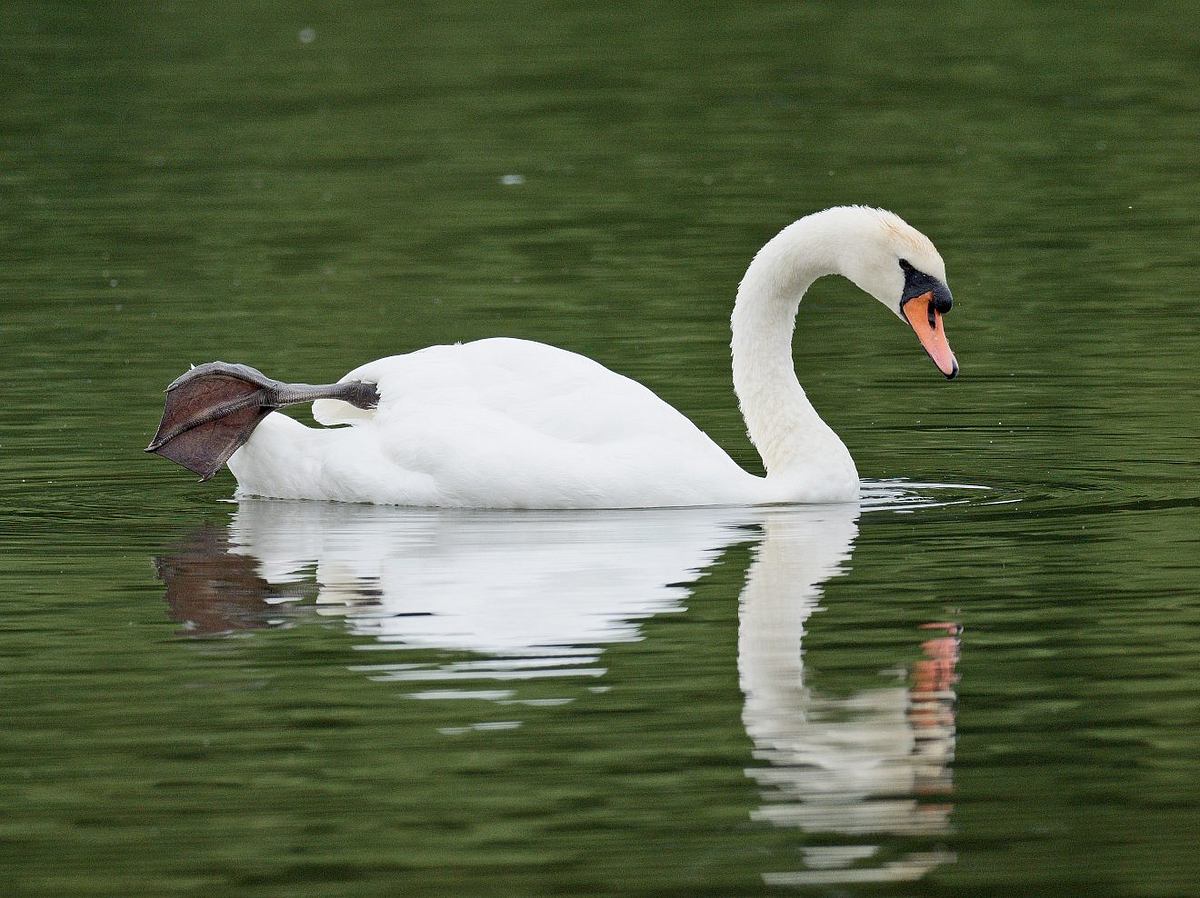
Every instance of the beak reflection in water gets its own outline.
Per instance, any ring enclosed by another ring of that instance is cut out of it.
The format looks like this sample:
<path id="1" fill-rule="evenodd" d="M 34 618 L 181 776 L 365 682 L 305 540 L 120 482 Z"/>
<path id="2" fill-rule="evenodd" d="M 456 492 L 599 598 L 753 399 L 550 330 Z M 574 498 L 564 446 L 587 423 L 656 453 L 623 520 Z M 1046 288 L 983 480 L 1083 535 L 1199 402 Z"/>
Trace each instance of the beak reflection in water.
<path id="1" fill-rule="evenodd" d="M 395 684 L 413 698 L 447 702 L 445 736 L 506 727 L 463 719 L 473 703 L 450 700 L 468 698 L 512 706 L 510 727 L 537 727 L 537 706 L 587 703 L 595 688 L 622 675 L 605 667 L 605 647 L 642 638 L 638 623 L 652 616 L 684 612 L 694 584 L 733 546 L 751 544 L 753 555 L 739 600 L 737 677 L 744 696 L 742 721 L 757 763 L 745 772 L 761 787 L 761 805 L 749 814 L 764 826 L 794 828 L 817 838 L 803 848 L 804 870 L 761 870 L 767 883 L 798 884 L 912 880 L 954 857 L 936 847 L 951 812 L 957 624 L 938 621 L 914 636 L 914 662 L 897 683 L 841 696 L 824 695 L 807 686 L 802 638 L 826 582 L 847 569 L 858 530 L 858 505 L 769 509 L 680 509 L 601 512 L 451 512 L 303 502 L 243 501 L 227 530 L 206 526 L 156 563 L 171 614 L 187 635 L 206 636 L 284 625 L 314 614 L 337 617 L 380 659 L 352 666 L 371 680 Z M 522 695 L 523 683 L 539 680 L 537 699 Z M 402 662 L 382 657 L 391 650 L 408 651 Z M 639 688 L 633 679 L 620 685 L 628 692 Z M 547 700 L 546 687 L 561 695 Z"/>

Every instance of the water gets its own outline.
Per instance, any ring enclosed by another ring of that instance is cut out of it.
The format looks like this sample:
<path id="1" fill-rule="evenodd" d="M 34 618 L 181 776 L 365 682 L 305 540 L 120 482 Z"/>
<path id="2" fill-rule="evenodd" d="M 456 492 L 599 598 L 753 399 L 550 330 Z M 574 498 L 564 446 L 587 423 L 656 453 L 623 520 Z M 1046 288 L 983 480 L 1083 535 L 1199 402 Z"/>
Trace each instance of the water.
<path id="1" fill-rule="evenodd" d="M 1200 876 L 1197 414 L 1193 273 L 1200 261 L 1194 124 L 1200 103 L 1194 8 L 930 4 L 903 12 L 836 4 L 591 9 L 550 3 L 492 10 L 457 4 L 296 7 L 267 2 L 203 10 L 172 2 L 119 7 L 12 2 L 0 9 L 0 592 L 1 596 L 0 870 L 11 895 L 776 894 L 1183 895 Z M 141 451 L 157 423 L 163 387 L 192 361 L 246 361 L 281 379 L 328 381 L 364 360 L 437 342 L 499 334 L 535 338 L 585 353 L 657 390 L 751 469 L 757 466 L 729 388 L 727 317 L 736 283 L 755 248 L 798 214 L 848 200 L 890 206 L 934 238 L 946 260 L 957 306 L 946 322 L 964 377 L 945 384 L 901 326 L 843 282 L 818 283 L 800 315 L 795 361 L 810 395 L 874 485 L 863 509 L 786 509 L 586 514 L 479 514 L 230 502 L 228 474 L 206 485 Z"/>

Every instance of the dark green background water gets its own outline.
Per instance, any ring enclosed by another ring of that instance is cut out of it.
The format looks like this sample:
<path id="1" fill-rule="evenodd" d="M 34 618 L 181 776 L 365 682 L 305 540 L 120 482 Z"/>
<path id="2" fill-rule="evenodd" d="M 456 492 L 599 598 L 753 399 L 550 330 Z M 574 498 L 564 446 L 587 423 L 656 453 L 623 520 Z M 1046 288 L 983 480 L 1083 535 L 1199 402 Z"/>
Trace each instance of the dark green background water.
<path id="1" fill-rule="evenodd" d="M 1186 895 L 1200 876 L 1200 636 L 1195 272 L 1200 265 L 1200 20 L 1194 4 L 844 4 L 96 3 L 10 2 L 0 6 L 0 864 L 7 895 L 756 894 L 797 888 L 837 895 Z M 947 324 L 964 376 L 945 384 L 900 325 L 845 283 L 819 283 L 801 313 L 795 357 L 802 382 L 869 478 L 988 485 L 989 491 L 910 489 L 938 503 L 878 502 L 854 521 L 792 516 L 525 518 L 356 510 L 335 513 L 230 506 L 228 474 L 207 485 L 140 451 L 157 424 L 163 386 L 193 361 L 246 361 L 281 379 L 327 381 L 365 360 L 430 344 L 507 333 L 581 351 L 651 386 L 754 468 L 729 384 L 727 319 L 737 281 L 756 248 L 796 216 L 842 201 L 891 207 L 933 238 L 945 258 L 957 305 Z M 411 634 L 445 622 L 442 587 L 470 600 L 463 632 L 531 620 L 553 627 L 556 595 L 594 628 L 562 632 L 582 660 L 540 666 L 537 652 Z M 760 628 L 758 610 L 786 615 L 820 603 L 813 616 Z M 500 588 L 517 569 L 536 584 Z"/>

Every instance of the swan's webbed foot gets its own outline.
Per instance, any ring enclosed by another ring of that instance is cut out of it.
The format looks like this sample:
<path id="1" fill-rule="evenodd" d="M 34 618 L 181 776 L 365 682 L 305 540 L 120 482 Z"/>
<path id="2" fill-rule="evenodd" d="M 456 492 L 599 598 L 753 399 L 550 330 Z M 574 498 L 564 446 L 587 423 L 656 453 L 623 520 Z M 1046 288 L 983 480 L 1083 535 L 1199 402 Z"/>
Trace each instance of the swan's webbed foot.
<path id="1" fill-rule="evenodd" d="M 239 447 L 247 441 L 260 421 L 274 410 L 286 405 L 324 398 L 339 399 L 368 410 L 377 406 L 380 397 L 373 384 L 354 382 L 326 385 L 288 384 L 270 379 L 254 368 L 239 364 L 212 362 L 193 368 L 177 379 L 168 387 L 164 412 L 157 432 L 145 451 L 161 455 L 200 475 L 202 480 L 209 480 Z"/>

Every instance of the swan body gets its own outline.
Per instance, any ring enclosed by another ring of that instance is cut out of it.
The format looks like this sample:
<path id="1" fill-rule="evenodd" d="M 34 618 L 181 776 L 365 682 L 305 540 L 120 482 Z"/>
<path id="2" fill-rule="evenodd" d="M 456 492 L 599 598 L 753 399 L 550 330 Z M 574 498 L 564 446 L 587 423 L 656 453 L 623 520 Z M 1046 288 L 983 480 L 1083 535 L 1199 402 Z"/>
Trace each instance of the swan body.
<path id="1" fill-rule="evenodd" d="M 941 314 L 950 307 L 944 265 L 929 240 L 892 213 L 864 207 L 837 207 L 799 219 L 766 244 L 754 259 L 740 285 L 732 317 L 733 381 L 751 440 L 762 455 L 767 474 L 761 478 L 745 471 L 688 419 L 643 386 L 581 355 L 535 342 L 504 338 L 432 347 L 371 362 L 345 375 L 341 387 L 375 385 L 378 406 L 367 409 L 337 398 L 318 398 L 312 410 L 318 423 L 345 427 L 309 428 L 281 414 L 267 414 L 226 462 L 238 481 L 238 495 L 439 507 L 600 508 L 855 501 L 859 477 L 848 449 L 811 406 L 794 373 L 791 350 L 794 321 L 802 295 L 817 277 L 843 274 L 912 324 L 933 360 L 948 378 L 958 372 L 941 328 Z"/>
<path id="2" fill-rule="evenodd" d="M 318 400 L 313 413 L 321 425 L 351 424 L 336 430 L 312 430 L 283 415 L 271 414 L 229 462 L 242 494 L 446 507 L 581 508 L 725 504 L 765 501 L 764 481 L 747 473 L 690 421 L 643 386 L 583 356 L 533 341 L 494 338 L 458 345 L 437 346 L 372 362 L 348 374 L 345 379 L 375 382 L 380 395 L 379 408 L 368 413 L 337 400 Z"/>

